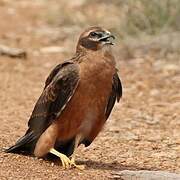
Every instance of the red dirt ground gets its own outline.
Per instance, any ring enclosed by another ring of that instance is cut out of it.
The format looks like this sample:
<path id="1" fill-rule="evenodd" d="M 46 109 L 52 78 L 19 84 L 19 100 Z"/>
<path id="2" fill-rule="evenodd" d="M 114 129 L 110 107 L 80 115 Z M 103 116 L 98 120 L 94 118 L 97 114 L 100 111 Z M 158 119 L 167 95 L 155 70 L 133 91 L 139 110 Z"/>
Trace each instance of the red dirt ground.
<path id="1" fill-rule="evenodd" d="M 113 172 L 124 170 L 137 170 L 141 169 L 152 170 L 164 170 L 172 172 L 180 173 L 180 91 L 180 65 L 178 61 L 169 62 L 156 59 L 152 57 L 140 58 L 125 61 L 117 61 L 119 70 L 123 85 L 123 97 L 120 103 L 115 106 L 114 110 L 105 127 L 90 147 L 86 148 L 80 146 L 77 156 L 79 164 L 85 164 L 86 168 L 83 172 L 76 169 L 67 170 L 63 170 L 59 162 L 52 162 L 32 157 L 0 152 L 0 179 L 87 179 L 106 179 L 111 178 Z M 72 56 L 73 48 L 76 43 L 70 33 L 67 38 L 66 33 L 59 42 L 54 42 L 51 35 L 43 34 L 46 27 L 42 19 L 37 14 L 44 11 L 44 7 L 36 4 L 27 7 L 21 3 L 6 1 L 0 2 L 0 37 L 1 43 L 14 47 L 22 47 L 26 49 L 28 53 L 28 60 L 13 59 L 2 56 L 0 58 L 0 80 L 1 84 L 0 89 L 0 147 L 7 147 L 15 143 L 16 140 L 23 135 L 27 127 L 27 122 L 33 107 L 42 90 L 46 78 L 50 71 L 55 65 Z M 47 53 L 39 50 L 39 48 L 57 45 L 64 47 L 61 53 Z M 116 58 L 120 57 L 120 54 L 116 53 Z M 75 37 L 79 34 L 75 32 Z M 117 44 L 116 49 L 119 49 Z"/>

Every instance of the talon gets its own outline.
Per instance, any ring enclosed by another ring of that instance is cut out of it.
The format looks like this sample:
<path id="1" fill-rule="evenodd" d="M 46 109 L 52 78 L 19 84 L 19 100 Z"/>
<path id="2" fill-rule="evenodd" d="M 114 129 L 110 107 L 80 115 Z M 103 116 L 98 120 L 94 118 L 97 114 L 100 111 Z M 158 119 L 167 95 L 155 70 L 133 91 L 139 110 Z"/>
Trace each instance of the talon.
<path id="1" fill-rule="evenodd" d="M 70 168 L 70 164 L 71 162 L 69 158 L 65 155 L 61 154 L 60 157 L 62 164 L 63 168 L 68 169 Z"/>
<path id="2" fill-rule="evenodd" d="M 59 157 L 62 163 L 63 168 L 67 169 L 71 167 L 71 160 L 65 155 L 57 151 L 53 148 L 51 148 L 49 152 Z"/>

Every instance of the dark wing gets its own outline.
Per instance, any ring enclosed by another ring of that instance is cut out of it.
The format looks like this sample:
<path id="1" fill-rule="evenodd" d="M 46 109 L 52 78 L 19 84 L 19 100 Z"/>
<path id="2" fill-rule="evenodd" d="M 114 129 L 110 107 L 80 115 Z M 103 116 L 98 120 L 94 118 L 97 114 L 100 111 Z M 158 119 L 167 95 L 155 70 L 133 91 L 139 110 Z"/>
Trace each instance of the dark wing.
<path id="1" fill-rule="evenodd" d="M 56 67 L 47 79 L 44 91 L 37 102 L 33 111 L 30 119 L 28 123 L 30 129 L 40 131 L 41 128 L 44 132 L 44 128 L 45 129 L 51 124 L 52 120 L 56 119 L 61 113 L 74 93 L 78 84 L 79 78 L 79 69 L 77 65 L 73 63 L 67 62 L 69 63 L 64 64 L 60 67 Z M 52 74 L 56 71 L 56 74 L 53 78 Z"/>
<path id="2" fill-rule="evenodd" d="M 114 106 L 116 99 L 118 103 L 119 101 L 122 96 L 122 87 L 120 79 L 117 73 L 118 72 L 116 72 L 113 77 L 112 88 L 112 90 L 109 98 L 108 101 L 105 113 L 105 114 L 107 120 L 111 112 L 113 107 L 114 107 Z"/>
<path id="3" fill-rule="evenodd" d="M 43 91 L 35 106 L 29 121 L 28 124 L 29 128 L 26 133 L 23 137 L 19 139 L 15 145 L 6 150 L 6 152 L 12 152 L 27 151 L 34 148 L 35 144 L 40 136 L 48 127 L 52 122 L 54 120 L 60 115 L 62 111 L 66 106 L 69 101 L 73 95 L 78 85 L 79 79 L 79 69 L 78 65 L 72 62 L 66 62 L 66 63 L 59 65 L 53 70 L 48 78 L 47 78 L 44 90 Z"/>
<path id="4" fill-rule="evenodd" d="M 57 65 L 51 72 L 45 82 L 45 86 L 44 89 L 50 84 L 53 79 L 57 74 L 60 70 L 61 69 L 65 66 L 69 64 L 70 64 L 74 63 L 70 60 L 71 61 L 66 61 L 63 63 Z"/>

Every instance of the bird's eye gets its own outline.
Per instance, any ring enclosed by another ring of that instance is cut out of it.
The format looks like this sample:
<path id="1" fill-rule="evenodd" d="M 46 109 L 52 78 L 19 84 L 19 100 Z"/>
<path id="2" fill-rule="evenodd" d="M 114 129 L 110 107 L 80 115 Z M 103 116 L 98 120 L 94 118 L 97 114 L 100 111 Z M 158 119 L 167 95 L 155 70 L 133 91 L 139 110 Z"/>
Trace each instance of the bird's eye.
<path id="1" fill-rule="evenodd" d="M 96 32 L 91 32 L 90 35 L 90 37 L 94 37 L 98 35 L 97 34 Z"/>

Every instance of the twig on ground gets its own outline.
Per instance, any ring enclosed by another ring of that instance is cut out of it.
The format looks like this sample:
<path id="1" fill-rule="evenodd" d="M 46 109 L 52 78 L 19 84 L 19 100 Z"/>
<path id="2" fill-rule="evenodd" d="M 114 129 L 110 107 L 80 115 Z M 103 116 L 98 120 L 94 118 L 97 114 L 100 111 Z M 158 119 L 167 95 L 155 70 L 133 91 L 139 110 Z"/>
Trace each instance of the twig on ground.
<path id="1" fill-rule="evenodd" d="M 0 55 L 8 56 L 14 58 L 21 58 L 26 59 L 27 57 L 27 52 L 25 50 L 16 48 L 11 48 L 4 45 L 1 45 L 0 43 Z"/>

